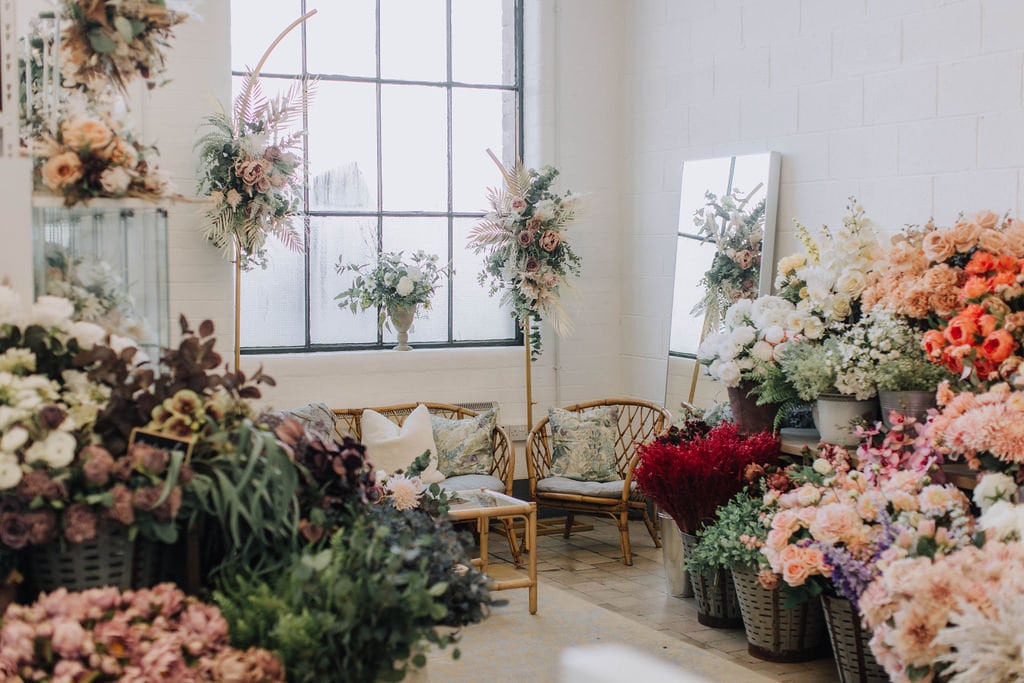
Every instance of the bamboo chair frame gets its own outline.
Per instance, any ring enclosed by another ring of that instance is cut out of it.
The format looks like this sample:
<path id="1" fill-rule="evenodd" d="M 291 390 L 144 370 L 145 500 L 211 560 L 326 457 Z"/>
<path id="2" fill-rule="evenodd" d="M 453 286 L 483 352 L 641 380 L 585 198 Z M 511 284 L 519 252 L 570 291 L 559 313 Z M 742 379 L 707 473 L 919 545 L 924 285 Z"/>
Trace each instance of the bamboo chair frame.
<path id="1" fill-rule="evenodd" d="M 389 405 L 382 407 L 332 409 L 335 416 L 335 430 L 339 437 L 351 436 L 361 441 L 361 418 L 364 411 L 371 408 L 401 426 L 410 413 L 421 404 L 426 406 L 429 412 L 450 419 L 462 419 L 478 416 L 479 412 L 452 404 L 432 402 Z M 504 428 L 497 424 L 492 435 L 493 462 L 489 474 L 503 481 L 506 495 L 512 496 L 515 463 L 513 444 Z M 502 520 L 514 561 L 518 567 L 521 563 L 521 548 L 510 520 Z M 369 457 L 372 463 L 372 452 Z"/>
<path id="2" fill-rule="evenodd" d="M 576 494 L 537 491 L 537 482 L 550 476 L 552 452 L 548 417 L 541 418 L 530 433 L 525 447 L 531 497 L 538 506 L 559 509 L 567 513 L 564 537 L 568 539 L 576 513 L 609 515 L 617 522 L 624 564 L 630 567 L 633 562 L 628 527 L 629 512 L 639 512 L 656 547 L 660 547 L 657 528 L 648 511 L 648 502 L 645 496 L 632 488 L 633 473 L 638 460 L 636 452 L 638 446 L 649 441 L 666 429 L 671 422 L 671 414 L 662 406 L 642 399 L 624 398 L 612 398 L 574 404 L 563 408 L 568 411 L 581 412 L 607 406 L 617 406 L 620 410 L 617 437 L 615 443 L 616 469 L 623 482 L 622 494 L 616 498 L 599 497 Z"/>

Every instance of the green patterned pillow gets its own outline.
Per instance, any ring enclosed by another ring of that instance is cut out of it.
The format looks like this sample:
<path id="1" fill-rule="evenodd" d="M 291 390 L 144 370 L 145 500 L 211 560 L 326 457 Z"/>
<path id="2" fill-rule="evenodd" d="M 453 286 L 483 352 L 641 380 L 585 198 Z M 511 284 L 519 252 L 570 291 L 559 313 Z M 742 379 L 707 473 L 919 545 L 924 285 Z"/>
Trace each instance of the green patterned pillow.
<path id="1" fill-rule="evenodd" d="M 489 474 L 493 464 L 493 452 L 492 435 L 497 422 L 497 411 L 493 408 L 477 416 L 461 419 L 449 419 L 435 414 L 431 415 L 433 432 L 438 454 L 438 469 L 447 477 L 474 474 Z"/>
<path id="2" fill-rule="evenodd" d="M 604 482 L 620 479 L 616 466 L 615 451 L 615 442 L 618 436 L 619 407 L 609 406 L 581 412 L 569 411 L 553 408 L 549 410 L 552 444 L 552 459 L 551 474 L 575 480 Z"/>

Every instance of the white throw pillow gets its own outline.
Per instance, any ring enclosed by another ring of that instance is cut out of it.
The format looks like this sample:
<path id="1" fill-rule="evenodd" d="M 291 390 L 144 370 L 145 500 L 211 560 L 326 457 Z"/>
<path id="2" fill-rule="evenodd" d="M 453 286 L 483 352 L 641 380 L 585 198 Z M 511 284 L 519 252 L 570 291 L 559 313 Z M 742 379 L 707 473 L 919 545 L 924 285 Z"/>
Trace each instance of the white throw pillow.
<path id="1" fill-rule="evenodd" d="M 367 457 L 374 467 L 391 474 L 398 470 L 406 470 L 413 461 L 425 451 L 429 450 L 431 454 L 430 463 L 420 476 L 422 481 L 427 484 L 439 482 L 446 478 L 437 468 L 437 449 L 434 441 L 430 414 L 426 406 L 421 404 L 409 414 L 401 427 L 381 414 L 369 409 L 363 411 L 361 419 L 362 442 L 367 448 Z"/>

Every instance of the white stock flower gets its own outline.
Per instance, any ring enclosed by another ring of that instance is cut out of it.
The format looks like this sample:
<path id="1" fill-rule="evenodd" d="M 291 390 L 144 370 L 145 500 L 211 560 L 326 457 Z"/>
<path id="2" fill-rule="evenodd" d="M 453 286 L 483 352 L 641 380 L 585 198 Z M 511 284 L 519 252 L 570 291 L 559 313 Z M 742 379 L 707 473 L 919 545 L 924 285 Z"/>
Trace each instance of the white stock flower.
<path id="1" fill-rule="evenodd" d="M 23 473 L 19 465 L 17 458 L 8 454 L 0 455 L 0 490 L 6 490 L 11 489 L 18 485 L 22 479 Z"/>
<path id="2" fill-rule="evenodd" d="M 764 340 L 762 340 L 755 343 L 750 352 L 753 357 L 765 362 L 773 362 L 773 346 Z"/>
<path id="3" fill-rule="evenodd" d="M 19 449 L 28 441 L 29 435 L 28 431 L 24 427 L 16 426 L 7 431 L 0 440 L 0 449 L 6 453 L 14 453 Z"/>
<path id="4" fill-rule="evenodd" d="M 47 328 L 60 326 L 68 321 L 74 313 L 74 306 L 68 299 L 50 296 L 40 296 L 31 308 L 29 314 L 29 323 L 39 325 Z"/>
<path id="5" fill-rule="evenodd" d="M 44 452 L 43 459 L 51 468 L 62 468 L 67 466 L 73 461 L 75 456 L 76 440 L 72 435 L 64 432 L 56 431 L 49 434 L 44 443 Z"/>
<path id="6" fill-rule="evenodd" d="M 978 482 L 973 492 L 973 501 L 984 513 L 994 504 L 999 501 L 1011 501 L 1018 488 L 1014 478 L 1001 473 L 987 473 Z"/>
<path id="7" fill-rule="evenodd" d="M 82 321 L 75 321 L 69 328 L 69 334 L 77 340 L 80 347 L 84 350 L 89 350 L 106 339 L 107 333 L 102 327 L 93 323 Z"/>
<path id="8" fill-rule="evenodd" d="M 414 282 L 408 276 L 402 276 L 395 286 L 396 293 L 400 296 L 407 296 L 414 290 Z"/>

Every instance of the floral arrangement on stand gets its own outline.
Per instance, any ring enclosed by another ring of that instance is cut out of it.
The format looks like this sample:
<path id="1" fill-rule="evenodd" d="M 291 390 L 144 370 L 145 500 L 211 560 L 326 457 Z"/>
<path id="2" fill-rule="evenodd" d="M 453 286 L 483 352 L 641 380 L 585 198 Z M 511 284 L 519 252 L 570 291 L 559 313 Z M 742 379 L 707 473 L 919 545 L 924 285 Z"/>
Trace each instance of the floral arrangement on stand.
<path id="1" fill-rule="evenodd" d="M 266 238 L 272 235 L 290 250 L 301 250 L 301 238 L 293 223 L 301 201 L 301 160 L 297 153 L 301 146 L 303 132 L 287 129 L 301 117 L 304 101 L 309 97 L 310 83 L 297 81 L 284 93 L 271 99 L 264 96 L 254 75 L 247 81 L 248 87 L 236 97 L 232 113 L 221 110 L 207 117 L 204 122 L 209 131 L 196 142 L 202 172 L 198 192 L 208 197 L 212 204 L 205 217 L 204 236 L 228 258 L 239 258 L 243 269 L 248 270 L 255 266 L 267 267 Z"/>
<path id="2" fill-rule="evenodd" d="M 236 681 L 244 683 L 285 683 L 285 671 L 277 657 L 262 648 L 235 649 L 228 645 L 228 625 L 218 609 L 183 594 L 174 584 L 161 584 L 151 589 L 121 592 L 112 587 L 70 593 L 63 588 L 42 596 L 30 606 L 12 606 L 6 612 L 0 632 L 0 674 L 6 680 L 88 680 L 92 681 L 169 680 Z"/>
<path id="3" fill-rule="evenodd" d="M 125 2 L 109 2 L 105 0 L 65 0 L 65 12 L 61 37 L 61 68 L 65 86 L 99 91 L 111 84 L 124 93 L 137 75 L 143 78 L 150 89 L 157 86 L 156 78 L 164 70 L 165 54 L 173 37 L 173 28 L 190 17 L 189 6 L 185 2 L 173 0 L 133 0 Z"/>
<path id="4" fill-rule="evenodd" d="M 142 144 L 110 113 L 97 108 L 70 112 L 41 129 L 32 144 L 35 161 L 35 180 L 37 188 L 45 188 L 63 197 L 66 207 L 95 198 L 139 198 L 153 201 L 165 196 L 168 182 L 153 164 L 156 149 Z"/>
<path id="5" fill-rule="evenodd" d="M 706 430 L 702 421 L 688 421 L 683 427 L 659 436 L 637 450 L 638 460 L 634 475 L 638 488 L 671 516 L 683 532 L 694 533 L 713 518 L 716 510 L 744 487 L 744 470 L 751 464 L 771 464 L 779 456 L 779 440 L 768 432 L 749 435 L 741 434 L 735 424 L 725 422 Z"/>
<path id="6" fill-rule="evenodd" d="M 567 229 L 577 210 L 578 197 L 568 192 L 559 195 L 551 188 L 559 170 L 548 166 L 540 171 L 526 168 L 520 161 L 507 169 L 491 154 L 503 175 L 504 187 L 489 189 L 490 210 L 470 233 L 470 248 L 477 254 L 485 254 L 485 267 L 478 279 L 481 285 L 489 283 L 490 295 L 502 292 L 501 303 L 510 307 L 512 315 L 519 320 L 529 337 L 533 356 L 539 356 L 542 346 L 540 335 L 530 333 L 530 328 L 546 317 L 552 322 L 556 333 L 561 334 L 568 330 L 569 318 L 561 300 L 563 287 L 569 284 L 568 277 L 580 274 L 581 260 L 566 240 Z"/>
<path id="7" fill-rule="evenodd" d="M 690 312 L 695 315 L 704 313 L 708 320 L 707 329 L 716 330 L 723 324 L 726 309 L 740 299 L 754 299 L 758 293 L 766 203 L 763 198 L 750 209 L 746 207 L 761 188 L 760 184 L 744 197 L 738 189 L 719 198 L 710 192 L 705 193 L 706 206 L 695 213 L 694 222 L 704 240 L 712 241 L 717 247 L 711 266 L 702 279 L 701 284 L 706 290 L 705 296 Z"/>
<path id="8" fill-rule="evenodd" d="M 417 250 L 406 260 L 402 251 L 379 253 L 375 264 L 367 272 L 368 264 L 343 263 L 340 259 L 335 268 L 340 276 L 349 271 L 355 275 L 350 287 L 336 296 L 337 305 L 342 309 L 348 308 L 352 313 L 370 308 L 378 308 L 378 327 L 388 327 L 389 312 L 396 309 L 415 309 L 417 315 L 431 307 L 431 300 L 442 279 L 451 275 L 451 267 L 438 267 L 439 256 Z"/>

